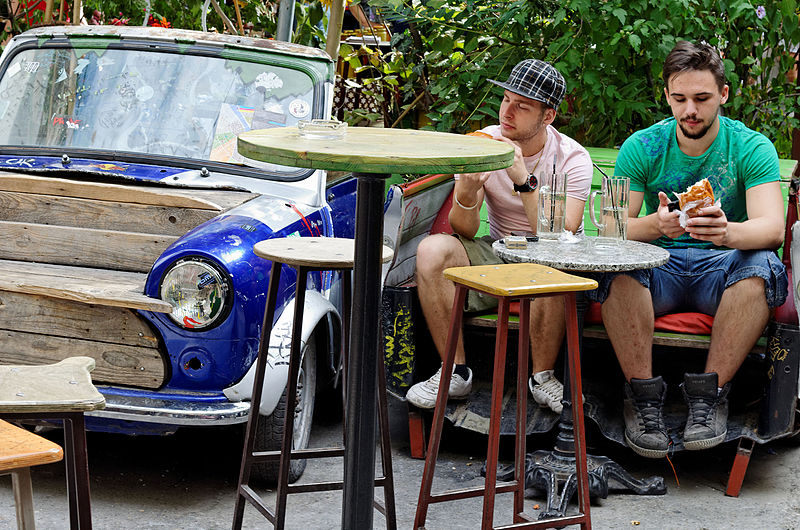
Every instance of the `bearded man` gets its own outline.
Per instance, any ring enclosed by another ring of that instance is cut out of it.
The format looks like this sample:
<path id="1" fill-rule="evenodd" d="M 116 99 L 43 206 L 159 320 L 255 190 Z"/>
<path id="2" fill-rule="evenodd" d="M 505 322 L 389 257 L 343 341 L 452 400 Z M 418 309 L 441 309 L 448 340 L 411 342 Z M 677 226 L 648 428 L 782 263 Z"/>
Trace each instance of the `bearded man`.
<path id="1" fill-rule="evenodd" d="M 787 295 L 787 274 L 775 251 L 783 242 L 784 222 L 778 158 L 775 148 L 765 136 L 746 127 L 743 123 L 720 116 L 720 108 L 729 96 L 723 63 L 717 51 L 709 45 L 680 41 L 668 55 L 663 68 L 664 94 L 674 116 L 633 134 L 622 145 L 615 167 L 615 175 L 631 177 L 628 238 L 660 245 L 671 253 L 668 263 L 656 269 L 603 275 L 589 297 L 602 303 L 602 318 L 625 378 L 623 405 L 627 444 L 640 456 L 659 458 L 667 454 L 671 443 L 682 442 L 687 450 L 707 449 L 721 443 L 726 437 L 730 382 L 766 326 L 772 310 L 783 303 Z M 667 385 L 652 370 L 652 341 L 655 316 L 690 310 L 714 316 L 710 346 L 703 374 L 686 373 L 680 387 L 689 410 L 684 432 L 668 434 L 662 414 Z M 671 197 L 707 177 L 718 203 L 699 209 L 699 215 L 680 221 L 679 213 L 668 206 Z M 638 217 L 643 203 L 646 215 Z"/>

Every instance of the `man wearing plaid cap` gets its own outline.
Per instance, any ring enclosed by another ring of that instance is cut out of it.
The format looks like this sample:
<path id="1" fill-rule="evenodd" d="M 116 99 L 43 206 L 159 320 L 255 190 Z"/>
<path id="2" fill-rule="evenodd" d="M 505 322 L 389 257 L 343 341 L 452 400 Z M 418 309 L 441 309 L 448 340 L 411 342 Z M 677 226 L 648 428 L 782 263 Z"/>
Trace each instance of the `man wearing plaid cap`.
<path id="1" fill-rule="evenodd" d="M 505 90 L 499 114 L 500 123 L 480 130 L 485 134 L 515 147 L 514 164 L 507 169 L 483 173 L 456 175 L 449 221 L 455 237 L 445 234 L 430 235 L 420 243 L 417 253 L 417 283 L 422 309 L 439 355 L 443 358 L 455 290 L 452 282 L 444 279 L 442 272 L 447 267 L 503 263 L 492 251 L 491 245 L 494 240 L 513 234 L 535 234 L 537 229 L 538 177 L 553 170 L 554 159 L 557 163 L 556 171 L 567 173 L 566 229 L 574 233 L 581 231 L 584 206 L 592 179 L 592 163 L 588 152 L 574 140 L 560 133 L 551 125 L 565 94 L 566 84 L 562 75 L 548 62 L 528 58 L 516 65 L 505 82 L 489 80 Z M 533 360 L 533 375 L 529 385 L 534 398 L 540 405 L 560 414 L 562 408 L 563 386 L 553 375 L 553 369 L 564 334 L 565 327 L 563 302 L 560 297 L 536 299 L 531 308 L 531 332 L 537 349 Z M 456 364 L 449 391 L 449 398 L 466 398 L 472 389 L 472 374 L 466 363 L 462 337 L 460 336 L 455 358 Z M 434 408 L 440 377 L 440 370 L 429 379 L 411 386 L 406 399 L 419 408 Z M 464 310 L 471 312 L 490 310 L 498 304 L 496 299 L 470 291 Z M 486 200 L 491 235 L 474 240 L 480 224 L 480 206 Z"/>

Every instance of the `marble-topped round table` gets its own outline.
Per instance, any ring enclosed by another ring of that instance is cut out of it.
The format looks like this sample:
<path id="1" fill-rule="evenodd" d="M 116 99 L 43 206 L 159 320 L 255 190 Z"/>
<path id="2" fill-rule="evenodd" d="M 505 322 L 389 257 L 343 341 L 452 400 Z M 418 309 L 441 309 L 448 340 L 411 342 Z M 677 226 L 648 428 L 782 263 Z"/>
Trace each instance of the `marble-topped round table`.
<path id="1" fill-rule="evenodd" d="M 665 249 L 646 243 L 634 241 L 623 241 L 615 252 L 598 252 L 594 247 L 594 238 L 586 237 L 578 242 L 572 243 L 541 239 L 535 242 L 528 242 L 526 249 L 508 249 L 503 240 L 494 241 L 493 246 L 494 253 L 508 262 L 532 262 L 578 273 L 618 272 L 658 267 L 668 262 L 669 254 Z M 574 446 L 572 431 L 573 415 L 571 401 L 566 398 L 560 419 L 554 451 L 541 450 L 527 455 L 526 486 L 542 489 L 547 492 L 547 507 L 544 512 L 550 517 L 564 516 L 576 486 Z M 634 478 L 618 464 L 605 456 L 587 455 L 590 491 L 590 496 L 604 498 L 608 495 L 610 479 L 635 493 L 649 495 L 666 493 L 663 477 L 655 476 L 640 480 Z M 564 396 L 569 396 L 569 365 L 565 360 Z M 557 494 L 558 482 L 565 482 L 559 498 Z M 578 320 L 581 328 L 583 319 L 582 315 Z"/>
<path id="2" fill-rule="evenodd" d="M 580 272 L 615 272 L 657 267 L 666 263 L 670 255 L 665 249 L 646 243 L 628 240 L 621 243 L 616 252 L 601 253 L 594 250 L 593 238 L 588 237 L 576 243 L 570 243 L 541 239 L 536 242 L 528 242 L 526 249 L 508 249 L 502 240 L 494 241 L 493 248 L 496 255 L 510 262 L 531 262 L 549 266 L 559 269 Z"/>
<path id="3" fill-rule="evenodd" d="M 296 126 L 248 131 L 238 136 L 238 152 L 249 159 L 295 167 L 356 172 L 357 192 L 355 238 L 356 242 L 351 323 L 349 368 L 347 373 L 346 444 L 344 458 L 342 528 L 372 529 L 373 510 L 377 405 L 376 400 L 377 356 L 379 352 L 379 307 L 383 218 L 384 180 L 392 173 L 412 174 L 481 172 L 509 167 L 513 161 L 514 151 L 512 145 L 489 139 L 428 131 L 350 127 L 342 137 L 310 137 L 301 133 Z"/>

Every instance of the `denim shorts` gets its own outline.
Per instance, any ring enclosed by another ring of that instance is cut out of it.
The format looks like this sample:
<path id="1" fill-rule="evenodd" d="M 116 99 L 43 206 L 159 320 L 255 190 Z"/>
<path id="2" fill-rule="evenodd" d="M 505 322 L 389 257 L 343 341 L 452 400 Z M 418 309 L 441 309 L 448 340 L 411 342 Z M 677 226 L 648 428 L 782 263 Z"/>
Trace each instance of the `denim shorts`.
<path id="1" fill-rule="evenodd" d="M 677 312 L 694 311 L 714 316 L 724 291 L 735 282 L 751 277 L 761 277 L 765 283 L 765 295 L 768 306 L 772 309 L 783 304 L 788 294 L 788 282 L 785 268 L 773 250 L 728 250 L 684 248 L 679 249 L 667 249 L 671 256 L 666 264 L 657 268 L 618 273 L 606 273 L 593 276 L 599 283 L 599 288 L 588 293 L 591 300 L 602 303 L 608 296 L 611 283 L 618 274 L 627 274 L 650 290 L 653 301 L 654 312 L 656 316 Z"/>

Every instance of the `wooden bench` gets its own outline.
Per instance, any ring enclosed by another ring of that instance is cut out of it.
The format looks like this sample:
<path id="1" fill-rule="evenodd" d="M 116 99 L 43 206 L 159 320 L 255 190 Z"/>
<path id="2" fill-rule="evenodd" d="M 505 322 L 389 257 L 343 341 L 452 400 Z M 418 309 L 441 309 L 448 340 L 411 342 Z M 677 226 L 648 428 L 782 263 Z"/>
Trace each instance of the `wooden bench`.
<path id="1" fill-rule="evenodd" d="M 144 295 L 146 274 L 161 253 L 187 231 L 231 208 L 258 195 L 245 192 L 180 189 L 145 183 L 116 184 L 105 182 L 98 169 L 98 176 L 80 180 L 0 172 L 0 312 L 0 364 L 50 364 L 75 355 L 89 356 L 95 359 L 97 366 L 93 374 L 95 382 L 125 385 L 154 389 L 161 387 L 168 376 L 168 364 L 159 348 L 157 336 L 136 310 L 168 313 L 172 308 L 167 302 Z"/>

